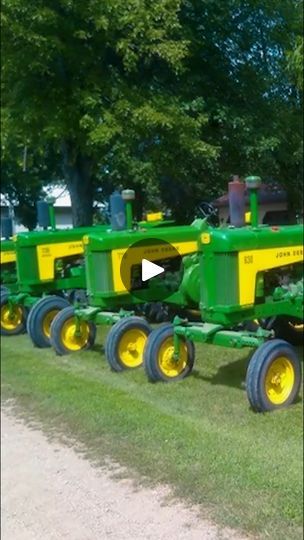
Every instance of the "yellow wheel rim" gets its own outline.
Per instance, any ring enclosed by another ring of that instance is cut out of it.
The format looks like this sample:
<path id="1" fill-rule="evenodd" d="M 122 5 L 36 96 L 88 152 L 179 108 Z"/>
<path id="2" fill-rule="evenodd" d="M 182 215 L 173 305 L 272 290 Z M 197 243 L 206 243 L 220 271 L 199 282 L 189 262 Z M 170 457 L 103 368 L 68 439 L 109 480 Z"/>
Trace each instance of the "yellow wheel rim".
<path id="1" fill-rule="evenodd" d="M 55 310 L 55 309 L 47 313 L 45 317 L 44 318 L 42 327 L 43 333 L 47 338 L 50 338 L 50 330 L 51 324 L 55 316 L 58 314 L 59 310 Z"/>
<path id="2" fill-rule="evenodd" d="M 87 323 L 81 320 L 78 330 L 76 335 L 76 324 L 74 319 L 68 319 L 63 325 L 61 332 L 61 337 L 62 343 L 65 347 L 67 349 L 71 351 L 78 351 L 84 348 L 88 342 L 90 331 L 89 327 Z"/>
<path id="3" fill-rule="evenodd" d="M 135 328 L 128 330 L 124 333 L 119 342 L 118 349 L 118 354 L 120 362 L 127 368 L 135 368 L 139 366 L 143 363 L 143 355 L 144 349 L 147 339 L 147 334 L 142 330 L 138 328 Z"/>
<path id="4" fill-rule="evenodd" d="M 295 377 L 294 369 L 292 364 L 288 358 L 282 356 L 274 360 L 267 371 L 265 379 L 265 387 L 267 396 L 270 402 L 276 405 L 282 404 L 287 400 L 291 393 L 294 385 Z"/>
<path id="5" fill-rule="evenodd" d="M 187 365 L 188 354 L 187 347 L 185 342 L 180 341 L 180 352 L 178 360 L 173 359 L 174 351 L 173 337 L 168 337 L 162 344 L 159 350 L 158 355 L 158 364 L 160 369 L 165 376 L 172 378 L 177 377 L 183 372 Z"/>
<path id="6" fill-rule="evenodd" d="M 15 305 L 10 309 L 9 305 L 6 304 L 1 307 L 1 327 L 5 330 L 12 331 L 18 328 L 23 322 L 24 317 L 22 307 Z"/>
<path id="7" fill-rule="evenodd" d="M 302 323 L 293 323 L 289 322 L 289 326 L 291 326 L 296 332 L 303 333 L 304 328 L 304 324 Z"/>

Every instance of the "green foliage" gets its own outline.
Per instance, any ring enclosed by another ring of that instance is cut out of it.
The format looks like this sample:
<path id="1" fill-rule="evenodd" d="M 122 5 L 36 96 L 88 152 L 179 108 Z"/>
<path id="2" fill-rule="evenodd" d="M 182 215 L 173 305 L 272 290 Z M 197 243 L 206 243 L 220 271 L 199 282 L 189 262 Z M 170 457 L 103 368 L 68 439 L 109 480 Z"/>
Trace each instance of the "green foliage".
<path id="1" fill-rule="evenodd" d="M 288 54 L 289 64 L 289 68 L 292 74 L 295 79 L 295 82 L 299 90 L 303 91 L 303 36 L 297 38 L 296 43 L 295 49 Z"/>
<path id="2" fill-rule="evenodd" d="M 195 204 L 205 198 L 211 198 L 224 190 L 230 174 L 259 173 L 263 178 L 280 180 L 288 189 L 291 199 L 298 200 L 298 192 L 302 185 L 302 126 L 299 118 L 302 98 L 294 84 L 295 80 L 291 65 L 298 65 L 299 52 L 288 64 L 288 51 L 294 50 L 299 36 L 298 0 L 228 0 L 224 2 L 185 0 L 88 0 L 85 4 L 79 0 L 40 0 L 30 4 L 24 0 L 2 0 L 3 61 L 2 72 L 3 108 L 2 130 L 9 141 L 20 140 L 38 155 L 42 147 L 52 148 L 55 155 L 62 151 L 61 164 L 71 195 L 77 224 L 89 222 L 94 192 L 102 186 L 104 193 L 120 185 L 135 187 L 138 193 L 138 213 L 145 199 L 147 205 L 163 204 L 172 208 L 179 219 L 191 219 Z"/>
<path id="3" fill-rule="evenodd" d="M 112 185 L 118 182 L 140 184 L 146 194 L 157 192 L 160 173 L 165 174 L 171 163 L 181 161 L 189 176 L 192 160 L 201 165 L 212 162 L 216 156 L 216 146 L 204 143 L 201 136 L 205 118 L 204 114 L 189 114 L 175 87 L 182 72 L 182 62 L 187 52 L 187 39 L 182 37 L 181 24 L 178 18 L 180 0 L 134 1 L 127 2 L 116 0 L 106 2 L 88 1 L 84 6 L 83 2 L 43 1 L 30 5 L 21 0 L 3 0 L 3 38 L 4 60 L 3 70 L 4 104 L 6 112 L 5 131 L 11 135 L 17 129 L 35 145 L 43 141 L 59 149 L 64 142 L 67 180 L 71 189 L 73 172 L 80 155 L 90 161 L 90 182 L 98 177 L 102 182 L 110 177 Z M 180 183 L 184 182 L 184 173 L 177 176 Z M 78 182 L 87 180 L 83 176 Z"/>
<path id="4" fill-rule="evenodd" d="M 294 41 L 291 48 L 287 53 L 287 64 L 289 71 L 291 77 L 294 83 L 301 93 L 303 90 L 303 61 L 304 63 L 303 54 L 303 0 L 298 0 L 297 6 L 294 37 Z"/>
<path id="5" fill-rule="evenodd" d="M 31 230 L 37 225 L 36 202 L 42 195 L 42 189 L 45 184 L 48 184 L 58 176 L 58 156 L 54 155 L 50 148 L 40 146 L 36 150 L 23 143 L 21 138 L 12 139 L 7 137 L 5 131 L 2 138 L 1 155 L 1 192 L 5 193 L 11 204 L 15 206 L 15 213 L 18 220 L 26 227 Z"/>
<path id="6" fill-rule="evenodd" d="M 185 2 L 182 16 L 190 44 L 190 55 L 187 61 L 188 72 L 196 87 L 190 87 L 195 96 L 202 96 L 206 102 L 205 111 L 209 117 L 208 129 L 209 141 L 221 147 L 216 176 L 221 176 L 225 181 L 229 174 L 236 172 L 242 175 L 256 173 L 267 179 L 276 179 L 286 186 L 291 197 L 299 198 L 298 190 L 303 184 L 302 175 L 303 171 L 301 149 L 302 142 L 301 99 L 293 85 L 286 67 L 286 53 L 292 46 L 299 30 L 298 17 L 298 2 L 294 0 L 281 1 L 273 0 L 262 2 L 255 0 L 239 1 L 229 0 L 225 2 Z"/>

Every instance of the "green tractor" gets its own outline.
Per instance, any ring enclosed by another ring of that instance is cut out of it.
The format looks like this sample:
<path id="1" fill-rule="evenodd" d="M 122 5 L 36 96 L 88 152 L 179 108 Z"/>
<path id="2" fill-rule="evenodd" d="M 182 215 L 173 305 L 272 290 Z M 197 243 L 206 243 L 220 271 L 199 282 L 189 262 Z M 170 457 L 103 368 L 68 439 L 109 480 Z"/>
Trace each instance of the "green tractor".
<path id="1" fill-rule="evenodd" d="M 132 216 L 132 199 L 135 193 L 130 192 L 126 202 L 126 230 L 114 231 L 110 234 L 93 232 L 84 237 L 85 252 L 86 285 L 88 301 L 88 306 L 69 307 L 63 310 L 54 318 L 51 327 L 51 342 L 57 354 L 62 355 L 91 348 L 94 343 L 97 325 L 111 325 L 105 345 L 106 357 L 112 369 L 117 371 L 140 366 L 143 360 L 143 351 L 148 334 L 152 331 L 150 324 L 144 317 L 136 315 L 147 305 L 151 306 L 164 301 L 168 305 L 172 306 L 175 312 L 198 309 L 199 291 L 197 252 L 197 238 L 203 220 L 197 219 L 189 226 L 163 226 L 157 228 L 157 233 L 146 222 L 134 227 Z M 142 260 L 145 258 L 166 268 L 165 274 L 144 282 L 140 274 Z M 182 256 L 184 261 L 185 272 L 183 289 L 179 287 L 182 271 Z"/>
<path id="2" fill-rule="evenodd" d="M 208 343 L 233 348 L 251 347 L 255 349 L 248 366 L 246 378 L 247 395 L 251 406 L 255 411 L 269 411 L 289 405 L 296 400 L 301 384 L 301 364 L 293 344 L 303 343 L 303 225 L 277 226 L 258 225 L 258 191 L 261 181 L 259 177 L 247 177 L 246 182 L 250 195 L 251 225 L 240 224 L 214 229 L 205 222 L 199 234 L 199 304 L 201 319 L 199 323 L 177 316 L 172 324 L 166 324 L 150 333 L 144 350 L 144 366 L 149 381 L 173 381 L 182 379 L 191 373 L 194 362 L 194 342 Z"/>
<path id="3" fill-rule="evenodd" d="M 5 239 L 1 241 L 0 261 L 1 263 L 1 293 L 16 290 L 17 277 L 16 268 L 16 256 L 14 244 L 13 240 Z"/>
<path id="4" fill-rule="evenodd" d="M 43 202 L 38 208 L 42 230 L 14 235 L 13 242 L 17 272 L 17 282 L 13 291 L 6 292 L 1 295 L 1 334 L 7 336 L 16 335 L 24 332 L 27 328 L 36 345 L 40 347 L 48 346 L 49 341 L 49 329 L 52 318 L 61 309 L 69 305 L 75 294 L 81 294 L 84 290 L 85 281 L 84 276 L 82 236 L 90 230 L 81 228 L 66 230 L 57 230 L 54 221 L 54 210 L 51 204 Z"/>
<path id="5" fill-rule="evenodd" d="M 1 294 L 15 291 L 17 287 L 16 257 L 15 248 L 14 243 L 12 239 L 13 234 L 12 219 L 10 218 L 3 218 L 1 221 L 1 249 L 0 253 L 1 273 Z"/>
<path id="6" fill-rule="evenodd" d="M 129 206 L 116 191 L 110 198 L 113 209 L 113 217 L 111 224 L 67 229 L 56 229 L 54 209 L 51 200 L 38 202 L 38 222 L 42 230 L 15 235 L 13 240 L 9 240 L 11 248 L 10 257 L 15 256 L 18 281 L 14 285 L 14 290 L 5 290 L 1 296 L 1 334 L 7 336 L 16 335 L 27 331 L 34 345 L 41 348 L 50 347 L 50 325 L 55 315 L 62 309 L 76 302 L 86 303 L 86 284 L 83 251 L 84 251 L 83 236 L 95 232 L 99 237 L 103 234 L 110 238 L 113 230 L 120 230 L 125 227 L 125 205 L 129 213 Z M 145 226 L 147 230 L 161 227 L 165 224 L 172 225 L 172 221 L 164 219 L 162 212 L 147 215 L 145 221 L 139 223 L 139 227 Z M 0 257 L 10 258 L 3 250 Z M 128 189 L 124 192 L 128 197 Z"/>

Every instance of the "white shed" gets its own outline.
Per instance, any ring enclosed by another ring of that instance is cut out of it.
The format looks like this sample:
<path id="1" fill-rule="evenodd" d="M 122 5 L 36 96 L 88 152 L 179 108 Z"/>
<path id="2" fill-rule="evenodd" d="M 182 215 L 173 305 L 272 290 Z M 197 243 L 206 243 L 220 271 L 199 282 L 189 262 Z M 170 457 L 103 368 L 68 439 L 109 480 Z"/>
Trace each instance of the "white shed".
<path id="1" fill-rule="evenodd" d="M 53 184 L 43 188 L 43 194 L 41 198 L 42 200 L 43 196 L 55 198 L 54 206 L 55 210 L 56 226 L 59 228 L 63 228 L 72 227 L 72 213 L 70 196 L 66 185 L 62 184 Z M 14 233 L 21 232 L 27 230 L 17 219 L 15 216 L 14 209 L 17 204 L 10 203 L 6 195 L 1 193 L 1 218 L 12 216 L 14 220 Z M 101 209 L 104 208 L 104 204 L 95 202 L 94 206 Z"/>

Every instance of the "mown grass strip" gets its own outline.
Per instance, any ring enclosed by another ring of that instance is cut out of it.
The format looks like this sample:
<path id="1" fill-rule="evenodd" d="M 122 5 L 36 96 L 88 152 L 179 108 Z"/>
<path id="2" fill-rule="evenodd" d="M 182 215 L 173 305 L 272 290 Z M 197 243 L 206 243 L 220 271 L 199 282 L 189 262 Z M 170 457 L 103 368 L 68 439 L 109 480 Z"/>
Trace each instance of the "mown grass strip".
<path id="1" fill-rule="evenodd" d="M 154 481 L 169 482 L 178 494 L 188 500 L 203 504 L 218 522 L 272 538 L 301 538 L 302 506 L 302 411 L 301 402 L 287 410 L 265 415 L 256 415 L 249 410 L 242 384 L 246 368 L 245 352 L 229 351 L 229 357 L 220 349 L 213 347 L 198 347 L 197 372 L 179 385 L 148 384 L 141 369 L 119 375 L 110 372 L 101 352 L 97 350 L 62 358 L 56 358 L 51 350 L 43 351 L 33 349 L 27 337 L 21 336 L 14 340 L 2 339 L 2 384 L 4 397 L 14 397 L 25 412 L 44 422 L 45 426 L 74 437 L 86 445 L 91 456 L 100 461 L 107 455 Z"/>

